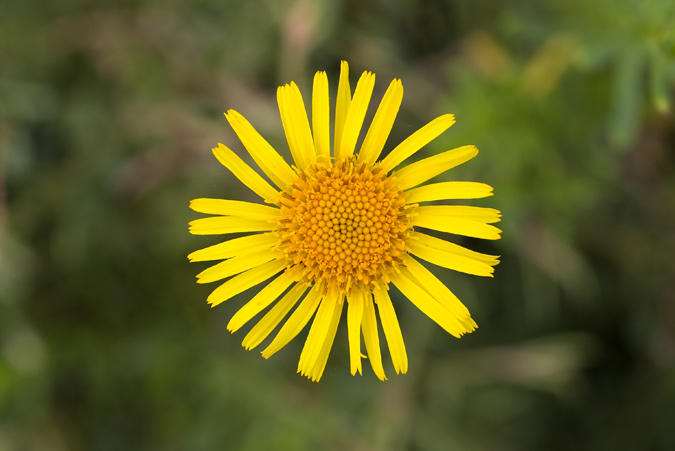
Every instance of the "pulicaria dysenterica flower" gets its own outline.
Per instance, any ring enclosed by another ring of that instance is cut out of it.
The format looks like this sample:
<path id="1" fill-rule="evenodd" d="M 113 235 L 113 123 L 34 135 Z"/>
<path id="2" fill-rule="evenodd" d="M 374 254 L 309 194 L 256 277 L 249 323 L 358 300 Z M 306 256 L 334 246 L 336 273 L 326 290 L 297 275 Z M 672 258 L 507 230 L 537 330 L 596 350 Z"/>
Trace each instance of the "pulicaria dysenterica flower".
<path id="1" fill-rule="evenodd" d="M 298 372 L 317 382 L 323 374 L 343 310 L 346 308 L 351 374 L 362 373 L 362 359 L 367 357 L 378 379 L 385 380 L 378 333 L 378 315 L 396 373 L 407 373 L 408 360 L 403 338 L 389 292 L 391 283 L 425 314 L 456 338 L 473 331 L 477 326 L 464 304 L 417 259 L 464 273 L 491 277 L 499 258 L 479 253 L 425 233 L 422 229 L 485 239 L 498 239 L 501 231 L 492 224 L 500 220 L 501 213 L 494 209 L 460 205 L 426 205 L 434 201 L 491 197 L 493 189 L 484 183 L 457 181 L 422 184 L 477 155 L 476 146 L 463 146 L 405 165 L 401 164 L 455 123 L 453 114 L 440 116 L 418 130 L 379 160 L 404 95 L 400 79 L 390 83 L 358 151 L 356 147 L 374 86 L 375 74 L 364 71 L 352 96 L 349 84 L 347 63 L 342 61 L 334 117 L 334 142 L 331 150 L 329 86 L 325 71 L 314 75 L 310 124 L 299 88 L 293 82 L 278 88 L 277 95 L 281 120 L 294 162 L 290 166 L 244 117 L 232 109 L 224 114 L 250 155 L 271 183 L 221 143 L 213 151 L 217 159 L 266 204 L 203 198 L 191 201 L 192 210 L 214 216 L 191 221 L 190 232 L 197 235 L 246 234 L 189 254 L 190 261 L 221 261 L 197 275 L 199 284 L 227 280 L 211 293 L 207 302 L 214 306 L 269 280 L 231 319 L 226 327 L 233 333 L 266 310 L 242 341 L 246 350 L 256 347 L 283 323 L 262 354 L 267 359 L 296 337 L 313 317 L 311 326 L 299 360 Z"/>

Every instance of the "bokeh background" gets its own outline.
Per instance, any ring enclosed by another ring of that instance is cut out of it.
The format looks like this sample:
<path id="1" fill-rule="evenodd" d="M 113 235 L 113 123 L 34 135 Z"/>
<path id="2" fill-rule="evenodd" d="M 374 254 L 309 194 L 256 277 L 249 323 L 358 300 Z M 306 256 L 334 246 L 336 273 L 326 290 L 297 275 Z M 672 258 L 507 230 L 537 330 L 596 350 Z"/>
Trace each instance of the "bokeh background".
<path id="1" fill-rule="evenodd" d="M 675 4 L 670 0 L 447 1 L 177 0 L 64 1 L 2 0 L 0 14 L 0 450 L 617 450 L 674 450 L 675 444 L 675 125 L 672 102 L 675 83 Z M 377 73 L 376 102 L 392 78 L 401 77 L 406 91 L 400 114 L 385 151 L 440 113 L 454 112 L 459 122 L 420 153 L 424 156 L 469 143 L 481 148 L 480 156 L 439 179 L 482 181 L 494 185 L 496 196 L 472 203 L 502 209 L 504 237 L 498 242 L 456 241 L 503 258 L 492 280 L 435 270 L 470 308 L 481 329 L 457 341 L 399 296 L 394 298 L 410 357 L 410 373 L 397 377 L 386 356 L 387 383 L 378 381 L 366 363 L 363 377 L 349 376 L 346 327 L 341 326 L 322 381 L 316 385 L 295 373 L 303 334 L 268 361 L 240 346 L 244 333 L 229 334 L 224 326 L 251 291 L 211 310 L 204 301 L 213 286 L 198 286 L 193 277 L 205 264 L 189 264 L 185 255 L 219 238 L 189 236 L 186 222 L 199 216 L 186 207 L 196 197 L 254 198 L 212 155 L 210 149 L 220 141 L 244 154 L 222 113 L 232 107 L 246 116 L 284 155 L 289 156 L 275 100 L 276 86 L 294 79 L 309 100 L 313 72 L 326 69 L 335 93 L 340 59 L 350 61 L 352 86 L 363 69 Z"/>

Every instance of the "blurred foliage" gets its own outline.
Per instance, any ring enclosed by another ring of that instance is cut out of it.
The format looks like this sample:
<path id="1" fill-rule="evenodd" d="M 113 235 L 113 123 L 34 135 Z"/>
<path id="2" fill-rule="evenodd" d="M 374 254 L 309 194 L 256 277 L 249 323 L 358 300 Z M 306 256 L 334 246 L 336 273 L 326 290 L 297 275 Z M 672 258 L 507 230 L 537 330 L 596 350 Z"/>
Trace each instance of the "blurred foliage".
<path id="1" fill-rule="evenodd" d="M 0 450 L 234 449 L 241 450 L 570 450 L 675 450 L 675 197 L 675 126 L 672 115 L 675 78 L 675 5 L 671 0 L 501 1 L 342 1 L 126 0 L 117 2 L 4 0 L 0 12 Z M 186 253 L 211 243 L 187 234 L 188 200 L 197 197 L 249 198 L 250 194 L 217 163 L 208 150 L 219 141 L 241 151 L 221 112 L 237 108 L 288 157 L 275 102 L 275 86 L 295 79 L 308 99 L 313 72 L 327 69 L 334 90 L 340 58 L 350 61 L 353 81 L 363 69 L 377 73 L 376 99 L 391 78 L 401 77 L 407 92 L 387 149 L 440 113 L 453 112 L 459 122 L 418 157 L 472 142 L 482 150 L 478 158 L 450 173 L 451 178 L 486 181 L 495 187 L 495 197 L 474 203 L 502 209 L 504 238 L 495 244 L 465 240 L 471 248 L 503 255 L 494 280 L 479 280 L 447 271 L 439 273 L 472 311 L 481 329 L 457 342 L 399 297 L 395 299 L 411 361 L 410 373 L 379 382 L 372 374 L 349 376 L 345 327 L 341 327 L 322 382 L 316 385 L 295 374 L 301 337 L 269 361 L 238 346 L 244 334 L 229 336 L 224 324 L 250 294 L 246 293 L 211 311 L 204 301 L 210 289 L 192 282 L 198 268 L 187 264 Z"/>

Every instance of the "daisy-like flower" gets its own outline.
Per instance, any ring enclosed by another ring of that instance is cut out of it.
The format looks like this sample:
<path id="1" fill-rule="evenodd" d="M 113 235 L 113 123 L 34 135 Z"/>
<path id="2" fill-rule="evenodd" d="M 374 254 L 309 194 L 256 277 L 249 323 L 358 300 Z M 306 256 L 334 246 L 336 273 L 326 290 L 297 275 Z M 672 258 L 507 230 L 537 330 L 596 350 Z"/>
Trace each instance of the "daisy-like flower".
<path id="1" fill-rule="evenodd" d="M 415 132 L 378 161 L 402 101 L 403 89 L 400 79 L 391 81 L 357 153 L 356 146 L 375 83 L 375 74 L 364 71 L 352 96 L 348 76 L 348 65 L 343 60 L 338 84 L 332 152 L 330 144 L 330 114 L 328 81 L 325 71 L 314 75 L 310 124 L 299 88 L 293 82 L 278 88 L 277 95 L 281 119 L 295 165 L 290 166 L 241 114 L 231 109 L 224 115 L 255 162 L 272 184 L 221 143 L 213 151 L 217 159 L 268 205 L 223 199 L 194 199 L 189 206 L 197 212 L 215 215 L 190 222 L 190 232 L 197 235 L 249 233 L 189 254 L 190 261 L 222 261 L 198 274 L 198 284 L 225 280 L 207 299 L 213 307 L 265 281 L 271 280 L 233 316 L 226 327 L 233 333 L 268 308 L 244 338 L 243 346 L 250 350 L 259 345 L 287 318 L 262 354 L 267 359 L 292 340 L 314 318 L 300 357 L 298 372 L 317 382 L 323 374 L 342 313 L 346 305 L 351 374 L 362 373 L 362 359 L 367 356 L 378 379 L 385 380 L 377 324 L 378 313 L 396 373 L 407 373 L 408 359 L 397 317 L 388 291 L 391 283 L 417 307 L 455 338 L 474 331 L 477 326 L 464 304 L 418 260 L 473 275 L 492 277 L 498 257 L 479 253 L 425 233 L 422 229 L 486 239 L 499 239 L 501 231 L 492 224 L 501 220 L 499 210 L 461 205 L 419 205 L 438 200 L 483 198 L 492 195 L 492 187 L 482 183 L 454 181 L 421 185 L 434 177 L 474 157 L 479 152 L 475 146 L 459 147 L 401 167 L 403 162 L 454 124 L 454 115 L 442 115 Z M 362 354 L 362 334 L 366 355 Z"/>

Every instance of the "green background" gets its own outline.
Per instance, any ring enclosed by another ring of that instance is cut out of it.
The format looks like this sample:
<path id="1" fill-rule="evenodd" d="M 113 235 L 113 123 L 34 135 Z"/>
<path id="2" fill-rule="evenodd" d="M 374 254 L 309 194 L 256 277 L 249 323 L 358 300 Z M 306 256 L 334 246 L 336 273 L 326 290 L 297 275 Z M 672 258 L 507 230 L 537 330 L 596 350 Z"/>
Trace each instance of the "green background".
<path id="1" fill-rule="evenodd" d="M 669 0 L 430 1 L 252 1 L 214 0 L 42 1 L 3 0 L 0 7 L 0 450 L 675 450 L 675 123 L 671 104 L 675 79 L 675 3 Z M 231 108 L 243 113 L 284 156 L 289 157 L 276 105 L 276 85 L 296 80 L 308 103 L 314 71 L 327 70 L 334 94 L 341 58 L 350 62 L 352 87 L 363 69 L 377 73 L 373 109 L 391 79 L 401 77 L 406 92 L 386 151 L 437 115 L 454 112 L 458 123 L 419 154 L 425 156 L 465 144 L 477 144 L 481 154 L 438 180 L 475 180 L 493 185 L 496 196 L 470 203 L 502 210 L 504 237 L 498 242 L 454 239 L 474 249 L 503 256 L 493 280 L 433 269 L 468 306 L 481 329 L 456 341 L 399 295 L 393 296 L 411 361 L 408 375 L 396 376 L 386 355 L 387 382 L 379 382 L 365 362 L 364 377 L 350 377 L 345 323 L 341 324 L 323 379 L 318 385 L 295 373 L 304 333 L 268 361 L 240 347 L 245 330 L 231 336 L 224 326 L 251 291 L 211 310 L 204 300 L 214 286 L 198 286 L 193 278 L 206 264 L 189 264 L 186 255 L 219 239 L 188 235 L 187 222 L 200 216 L 187 208 L 190 198 L 209 197 L 256 200 L 214 157 L 209 150 L 220 141 L 241 153 L 242 147 L 221 113 Z"/>

